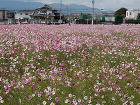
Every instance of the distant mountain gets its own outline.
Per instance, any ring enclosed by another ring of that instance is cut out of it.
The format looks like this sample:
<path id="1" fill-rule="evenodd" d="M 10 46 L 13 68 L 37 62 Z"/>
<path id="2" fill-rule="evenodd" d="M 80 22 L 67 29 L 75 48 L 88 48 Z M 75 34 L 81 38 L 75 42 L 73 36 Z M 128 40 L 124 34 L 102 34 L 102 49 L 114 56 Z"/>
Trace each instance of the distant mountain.
<path id="1" fill-rule="evenodd" d="M 42 6 L 45 4 L 38 2 L 29 2 L 15 1 L 5 0 L 1 0 L 0 3 L 0 9 L 10 10 L 14 10 L 18 11 L 19 10 L 28 9 L 32 10 Z"/>
<path id="2" fill-rule="evenodd" d="M 44 5 L 43 3 L 37 2 L 24 2 L 20 1 L 4 0 L 0 0 L 0 9 L 10 10 L 14 11 L 14 10 L 16 11 L 28 9 L 33 10 L 40 7 Z M 92 13 L 92 8 L 89 7 L 84 5 L 71 4 L 69 5 L 68 6 L 68 14 L 70 14 L 70 12 L 73 13 L 82 13 L 80 12 L 85 13 Z M 49 5 L 53 8 L 59 11 L 60 11 L 60 3 L 54 3 L 52 4 L 47 4 Z M 61 12 L 65 14 L 66 16 L 67 12 L 67 5 L 62 4 L 61 8 Z M 101 13 L 101 10 L 96 8 L 94 8 L 94 13 Z"/>
<path id="3" fill-rule="evenodd" d="M 67 6 L 68 5 L 66 5 L 62 4 L 61 9 L 61 10 L 65 15 L 67 12 L 67 7 L 68 7 L 68 15 L 71 11 L 71 13 L 82 13 L 80 12 L 85 13 L 92 13 L 92 8 L 89 7 L 84 5 L 71 4 Z M 60 3 L 52 3 L 54 4 L 49 4 L 50 6 L 58 10 L 60 10 Z M 94 8 L 94 13 L 101 13 L 101 10 L 96 8 Z"/>

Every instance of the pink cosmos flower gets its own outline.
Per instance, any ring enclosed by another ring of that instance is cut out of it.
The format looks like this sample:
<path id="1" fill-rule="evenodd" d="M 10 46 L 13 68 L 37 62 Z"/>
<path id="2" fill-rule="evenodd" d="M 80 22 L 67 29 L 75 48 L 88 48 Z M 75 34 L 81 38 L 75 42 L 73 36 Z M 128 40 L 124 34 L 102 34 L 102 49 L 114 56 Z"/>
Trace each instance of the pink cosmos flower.
<path id="1" fill-rule="evenodd" d="M 28 97 L 28 100 L 31 100 L 32 98 L 32 96 L 30 94 Z"/>
<path id="2" fill-rule="evenodd" d="M 68 69 L 64 68 L 62 69 L 65 71 Z"/>
<path id="3" fill-rule="evenodd" d="M 20 78 L 20 75 L 18 75 L 18 78 Z"/>
<path id="4" fill-rule="evenodd" d="M 135 64 L 131 64 L 132 68 L 134 65 Z"/>
<path id="5" fill-rule="evenodd" d="M 30 81 L 25 80 L 24 79 L 24 84 L 26 84 Z"/>
<path id="6" fill-rule="evenodd" d="M 62 72 L 61 74 L 60 72 L 60 76 L 63 76 Z"/>
<path id="7" fill-rule="evenodd" d="M 31 89 L 33 89 L 33 86 L 31 86 Z"/>
<path id="8" fill-rule="evenodd" d="M 73 98 L 76 99 L 76 95 L 73 95 Z"/>
<path id="9" fill-rule="evenodd" d="M 25 78 L 25 75 L 22 75 L 22 78 Z"/>
<path id="10" fill-rule="evenodd" d="M 40 92 L 36 91 L 35 90 L 35 94 L 38 94 Z"/>
<path id="11" fill-rule="evenodd" d="M 65 83 L 68 83 L 68 79 L 66 77 L 64 80 Z"/>
<path id="12" fill-rule="evenodd" d="M 54 78 L 54 74 L 51 74 L 51 77 Z"/>
<path id="13" fill-rule="evenodd" d="M 57 97 L 55 97 L 55 101 L 58 102 L 59 100 L 59 98 Z"/>
<path id="14" fill-rule="evenodd" d="M 10 90 L 10 89 L 7 85 L 5 88 L 6 92 L 9 92 Z"/>
<path id="15" fill-rule="evenodd" d="M 35 85 L 35 82 L 32 82 L 32 85 Z"/>
<path id="16" fill-rule="evenodd" d="M 21 103 L 21 99 L 19 99 L 20 104 Z"/>
<path id="17" fill-rule="evenodd" d="M 96 91 L 100 90 L 99 89 L 99 86 L 98 85 L 94 85 L 95 92 Z"/>
<path id="18" fill-rule="evenodd" d="M 2 100 L 3 99 L 0 95 L 0 100 Z"/>
<path id="19" fill-rule="evenodd" d="M 41 82 L 41 80 L 42 79 L 38 78 L 38 82 Z"/>

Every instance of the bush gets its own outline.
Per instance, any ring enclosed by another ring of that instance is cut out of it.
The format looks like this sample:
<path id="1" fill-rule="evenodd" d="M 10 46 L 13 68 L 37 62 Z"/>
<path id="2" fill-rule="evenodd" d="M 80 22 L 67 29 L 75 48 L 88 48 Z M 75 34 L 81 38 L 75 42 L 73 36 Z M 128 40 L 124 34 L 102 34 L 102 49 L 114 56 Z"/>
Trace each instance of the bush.
<path id="1" fill-rule="evenodd" d="M 126 23 L 129 24 L 139 24 L 140 22 L 140 20 L 136 20 L 130 19 L 131 20 L 126 20 Z"/>
<path id="2" fill-rule="evenodd" d="M 115 17 L 115 22 L 118 24 L 123 23 L 123 21 L 124 15 L 118 15 L 116 16 Z"/>

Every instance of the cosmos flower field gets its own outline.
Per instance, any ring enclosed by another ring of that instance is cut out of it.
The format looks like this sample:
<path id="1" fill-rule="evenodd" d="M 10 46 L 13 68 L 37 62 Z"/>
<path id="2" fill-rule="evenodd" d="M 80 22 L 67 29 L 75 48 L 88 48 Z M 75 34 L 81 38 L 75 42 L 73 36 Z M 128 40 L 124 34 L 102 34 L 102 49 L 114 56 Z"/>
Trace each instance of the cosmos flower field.
<path id="1" fill-rule="evenodd" d="M 68 24 L 62 25 L 49 25 L 29 24 L 24 25 L 0 25 L 0 105 L 114 105 L 140 105 L 140 25 L 103 25 L 73 25 L 69 26 Z"/>

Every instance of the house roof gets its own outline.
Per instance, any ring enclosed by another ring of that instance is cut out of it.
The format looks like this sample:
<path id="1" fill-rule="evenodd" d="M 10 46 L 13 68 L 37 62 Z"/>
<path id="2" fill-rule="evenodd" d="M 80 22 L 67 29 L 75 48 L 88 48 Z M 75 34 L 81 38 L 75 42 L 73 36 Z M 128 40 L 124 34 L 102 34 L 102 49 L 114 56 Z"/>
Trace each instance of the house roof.
<path id="1" fill-rule="evenodd" d="M 114 16 L 114 12 L 103 12 L 101 13 L 96 15 L 99 16 Z"/>
<path id="2" fill-rule="evenodd" d="M 51 7 L 50 6 L 45 4 L 45 5 L 41 7 L 36 9 L 37 10 L 45 10 L 43 11 L 47 10 L 54 11 L 55 9 Z"/>
<path id="3" fill-rule="evenodd" d="M 30 13 L 34 11 L 31 10 L 20 10 L 22 11 L 18 11 L 17 13 L 21 13 L 25 12 L 28 13 L 26 12 Z"/>
<path id="4" fill-rule="evenodd" d="M 128 10 L 131 11 L 140 11 L 140 9 L 130 9 L 132 10 Z"/>
<path id="5" fill-rule="evenodd" d="M 10 13 L 16 13 L 14 11 L 10 11 L 8 10 L 5 12 Z"/>

